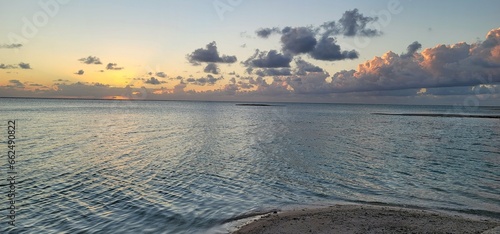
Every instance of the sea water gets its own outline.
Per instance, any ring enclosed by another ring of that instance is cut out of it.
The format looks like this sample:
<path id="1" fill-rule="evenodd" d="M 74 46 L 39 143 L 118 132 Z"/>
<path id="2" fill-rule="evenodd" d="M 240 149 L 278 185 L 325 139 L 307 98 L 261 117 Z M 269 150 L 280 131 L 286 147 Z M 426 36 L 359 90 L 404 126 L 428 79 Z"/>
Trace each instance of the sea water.
<path id="1" fill-rule="evenodd" d="M 0 151 L 1 180 L 0 185 L 2 213 L 0 232 L 41 233 L 205 233 L 240 215 L 292 205 L 351 203 L 375 203 L 445 210 L 496 218 L 500 218 L 500 119 L 375 115 L 371 113 L 435 113 L 500 114 L 497 108 L 468 108 L 441 106 L 350 105 L 344 104 L 298 104 L 288 103 L 269 106 L 240 106 L 230 102 L 118 101 L 84 100 L 0 99 L 1 140 Z M 15 229 L 8 225 L 9 201 L 6 195 L 9 191 L 7 147 L 7 124 L 14 119 L 16 124 L 16 170 Z"/>

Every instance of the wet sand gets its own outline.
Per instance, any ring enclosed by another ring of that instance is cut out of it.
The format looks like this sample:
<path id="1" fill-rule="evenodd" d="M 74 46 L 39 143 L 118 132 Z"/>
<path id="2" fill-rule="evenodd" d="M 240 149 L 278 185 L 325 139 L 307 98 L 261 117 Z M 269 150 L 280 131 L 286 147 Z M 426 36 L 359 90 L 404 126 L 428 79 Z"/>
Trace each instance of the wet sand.
<path id="1" fill-rule="evenodd" d="M 324 208 L 299 209 L 282 212 L 272 212 L 268 214 L 259 216 L 260 218 L 240 228 L 234 234 L 267 233 L 383 233 L 500 233 L 500 220 L 475 219 L 423 210 L 392 207 L 365 205 L 337 205 Z"/>

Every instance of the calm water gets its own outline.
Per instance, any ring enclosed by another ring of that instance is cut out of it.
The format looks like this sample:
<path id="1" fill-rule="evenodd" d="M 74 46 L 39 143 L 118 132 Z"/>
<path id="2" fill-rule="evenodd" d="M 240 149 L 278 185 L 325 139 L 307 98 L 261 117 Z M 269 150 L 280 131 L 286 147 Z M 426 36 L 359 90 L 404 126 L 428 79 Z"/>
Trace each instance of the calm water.
<path id="1" fill-rule="evenodd" d="M 373 112 L 396 113 L 461 113 L 452 107 L 312 104 L 289 104 L 267 107 L 237 106 L 233 103 L 165 102 L 30 100 L 0 99 L 0 118 L 3 130 L 11 118 L 17 121 L 17 212 L 15 233 L 73 233 L 79 231 L 87 233 L 204 233 L 227 220 L 250 211 L 265 210 L 290 205 L 347 202 L 376 202 L 398 205 L 409 205 L 468 213 L 500 218 L 500 119 L 491 119 L 372 115 Z M 8 201 L 3 195 L 1 233 L 12 231 L 6 223 Z M 2 140 L 0 165 L 3 179 L 7 167 L 5 135 Z M 470 109 L 469 113 L 500 114 L 497 109 Z M 5 195 L 8 191 L 6 179 L 0 181 L 0 192 Z"/>

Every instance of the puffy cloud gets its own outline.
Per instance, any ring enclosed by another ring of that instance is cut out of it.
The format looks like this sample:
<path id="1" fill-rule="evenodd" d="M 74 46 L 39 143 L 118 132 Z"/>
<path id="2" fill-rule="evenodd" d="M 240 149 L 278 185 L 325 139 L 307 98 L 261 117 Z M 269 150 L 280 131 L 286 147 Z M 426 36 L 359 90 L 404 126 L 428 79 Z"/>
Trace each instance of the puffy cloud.
<path id="1" fill-rule="evenodd" d="M 0 47 L 0 49 L 12 49 L 19 48 L 23 46 L 22 44 L 1 44 Z"/>
<path id="2" fill-rule="evenodd" d="M 405 57 L 409 57 L 414 55 L 418 50 L 422 48 L 422 45 L 417 41 L 414 42 L 407 47 L 407 52 L 401 56 Z"/>
<path id="3" fill-rule="evenodd" d="M 296 66 L 297 67 L 295 73 L 298 75 L 305 75 L 310 72 L 323 72 L 325 71 L 321 68 L 310 63 L 306 61 L 301 58 L 299 58 L 295 60 Z"/>
<path id="4" fill-rule="evenodd" d="M 22 69 L 31 69 L 31 67 L 29 63 L 25 63 L 21 62 L 20 64 L 19 62 L 19 67 Z"/>
<path id="5" fill-rule="evenodd" d="M 381 34 L 381 32 L 375 29 L 367 28 L 368 24 L 375 22 L 379 19 L 375 17 L 367 17 L 360 13 L 359 13 L 358 9 L 352 9 L 354 10 L 347 11 L 343 14 L 342 18 L 341 18 L 336 26 L 340 26 L 340 32 L 345 36 L 351 37 L 358 36 L 365 36 L 370 37 L 377 36 Z"/>
<path id="6" fill-rule="evenodd" d="M 89 57 L 79 59 L 78 61 L 79 61 L 85 64 L 93 64 L 97 65 L 102 64 L 102 63 L 98 57 L 92 56 L 87 56 Z"/>
<path id="7" fill-rule="evenodd" d="M 276 33 L 276 34 L 281 32 L 281 30 L 279 28 L 275 27 L 271 28 L 261 28 L 257 30 L 256 31 L 257 36 L 263 38 L 267 38 L 272 34 Z"/>
<path id="8" fill-rule="evenodd" d="M 151 78 L 144 81 L 144 83 L 154 85 L 161 85 L 159 84 L 164 83 L 166 82 L 162 82 L 155 78 L 156 77 L 151 77 Z"/>
<path id="9" fill-rule="evenodd" d="M 332 92 L 341 92 L 402 89 L 471 86 L 500 82 L 500 29 L 490 30 L 484 42 L 469 44 L 463 42 L 452 45 L 439 45 L 433 48 L 428 48 L 410 57 L 406 54 L 400 55 L 390 52 L 359 65 L 357 70 L 343 71 L 335 74 L 332 78 Z M 415 43 L 409 46 L 408 52 L 412 52 L 419 45 Z"/>
<path id="10" fill-rule="evenodd" d="M 294 93 L 301 94 L 310 94 L 308 93 L 321 94 L 330 93 L 331 89 L 329 85 L 326 81 L 328 74 L 324 73 L 310 73 L 303 76 L 295 76 L 288 78 L 287 82 L 293 89 Z"/>
<path id="11" fill-rule="evenodd" d="M 343 50 L 337 43 L 335 36 L 342 35 L 349 37 L 370 37 L 382 35 L 380 31 L 370 28 L 370 24 L 376 22 L 379 18 L 363 16 L 357 9 L 353 9 L 344 13 L 342 17 L 338 22 L 332 21 L 326 22 L 318 27 L 285 27 L 280 32 L 279 28 L 262 28 L 256 31 L 257 35 L 262 38 L 268 38 L 272 33 L 281 34 L 282 51 L 286 54 L 296 55 L 301 54 L 308 54 L 313 58 L 317 60 L 330 61 L 334 61 L 350 59 L 355 59 L 359 57 L 358 51 L 353 50 L 349 51 Z"/>
<path id="12" fill-rule="evenodd" d="M 218 51 L 217 48 L 216 43 L 215 41 L 208 44 L 207 44 L 205 49 L 201 48 L 197 49 L 193 52 L 192 53 L 187 55 L 187 58 L 189 62 L 195 65 L 199 65 L 201 62 L 212 63 L 233 63 L 237 61 L 237 60 L 236 56 L 232 56 L 224 55 L 220 56 Z"/>
<path id="13" fill-rule="evenodd" d="M 178 84 L 174 86 L 173 93 L 176 94 L 180 94 L 184 93 L 184 90 L 186 87 L 188 85 L 181 80 L 182 81 Z"/>
<path id="14" fill-rule="evenodd" d="M 115 63 L 108 63 L 106 66 L 106 70 L 122 70 L 125 68 L 121 67 L 117 67 L 117 64 Z"/>
<path id="15" fill-rule="evenodd" d="M 246 61 L 245 60 L 244 64 L 250 67 L 265 68 L 273 68 L 286 67 L 290 67 L 290 63 L 292 60 L 292 56 L 290 55 L 282 54 L 275 50 L 271 50 L 268 52 L 260 52 L 256 49 L 256 53 Z"/>
<path id="16" fill-rule="evenodd" d="M 229 80 L 230 83 L 225 85 L 225 86 L 223 90 L 226 94 L 233 95 L 235 95 L 238 90 L 240 89 L 238 85 L 237 83 L 236 85 L 236 80 L 234 77 Z"/>
<path id="17" fill-rule="evenodd" d="M 84 70 L 80 70 L 75 73 L 73 74 L 79 75 L 83 75 L 84 74 Z"/>
<path id="18" fill-rule="evenodd" d="M 283 51 L 288 52 L 295 54 L 307 53 L 311 51 L 316 47 L 317 41 L 315 37 L 315 32 L 310 28 L 303 27 L 293 28 L 288 27 L 283 29 L 283 33 L 281 39 L 283 46 Z"/>
<path id="19" fill-rule="evenodd" d="M 206 73 L 219 74 L 219 69 L 217 65 L 218 64 L 213 63 L 209 63 L 204 69 L 205 74 Z"/>
<path id="20" fill-rule="evenodd" d="M 310 54 L 314 59 L 320 60 L 331 61 L 335 61 L 349 59 L 355 59 L 359 57 L 358 53 L 354 50 L 348 51 L 342 51 L 340 46 L 336 44 L 336 39 L 329 37 L 322 37 L 314 49 Z"/>
<path id="21" fill-rule="evenodd" d="M 158 77 L 165 78 L 167 77 L 166 73 L 162 72 L 156 72 L 156 76 Z"/>

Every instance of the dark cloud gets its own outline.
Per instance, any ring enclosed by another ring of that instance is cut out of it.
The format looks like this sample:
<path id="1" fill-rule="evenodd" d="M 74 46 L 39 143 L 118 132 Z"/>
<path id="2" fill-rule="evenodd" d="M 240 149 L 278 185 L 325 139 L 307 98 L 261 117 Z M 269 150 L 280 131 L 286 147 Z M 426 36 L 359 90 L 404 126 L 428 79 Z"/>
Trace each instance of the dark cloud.
<path id="1" fill-rule="evenodd" d="M 31 69 L 30 64 L 29 63 L 25 63 L 21 62 L 20 64 L 19 62 L 19 67 L 22 69 Z"/>
<path id="2" fill-rule="evenodd" d="M 261 28 L 257 30 L 256 31 L 257 36 L 263 38 L 267 38 L 272 34 L 277 34 L 281 33 L 281 30 L 279 28 L 275 27 L 271 28 Z"/>
<path id="3" fill-rule="evenodd" d="M 318 60 L 333 61 L 343 60 L 348 59 L 355 59 L 359 57 L 359 53 L 354 50 L 348 51 L 342 51 L 340 46 L 336 44 L 336 39 L 329 37 L 322 37 L 316 46 L 313 51 L 310 52 L 311 57 Z"/>
<path id="4" fill-rule="evenodd" d="M 19 68 L 15 65 L 11 65 L 7 64 L 8 65 L 2 64 L 0 64 L 0 69 L 14 69 Z"/>
<path id="5" fill-rule="evenodd" d="M 237 61 L 237 60 L 236 56 L 232 56 L 224 55 L 220 56 L 218 51 L 217 50 L 216 42 L 215 41 L 208 44 L 207 44 L 205 49 L 201 48 L 197 49 L 193 52 L 192 53 L 187 55 L 187 58 L 189 62 L 195 65 L 200 65 L 201 62 L 212 63 L 233 63 Z"/>
<path id="6" fill-rule="evenodd" d="M 263 68 L 265 69 L 260 69 L 256 71 L 255 72 L 256 75 L 261 76 L 287 76 L 291 75 L 291 69 L 289 68 Z"/>
<path id="7" fill-rule="evenodd" d="M 412 57 L 418 50 L 422 48 L 422 45 L 417 41 L 415 41 L 407 47 L 407 51 L 406 53 L 401 56 L 403 57 Z"/>
<path id="8" fill-rule="evenodd" d="M 211 75 L 206 76 L 208 77 L 196 78 L 190 78 L 186 79 L 186 82 L 191 84 L 203 86 L 206 85 L 213 85 L 218 81 L 222 79 L 222 77 L 217 78 Z"/>
<path id="9" fill-rule="evenodd" d="M 298 75 L 306 75 L 307 73 L 314 72 L 323 72 L 325 71 L 321 68 L 310 63 L 306 61 L 301 58 L 299 58 L 295 60 L 295 61 L 297 68 L 295 72 Z"/>
<path id="10" fill-rule="evenodd" d="M 83 75 L 84 74 L 84 70 L 80 70 L 75 73 L 73 74 L 79 75 Z"/>
<path id="11" fill-rule="evenodd" d="M 115 63 L 108 63 L 106 66 L 106 70 L 122 70 L 125 68 L 121 67 L 117 67 L 117 64 Z"/>
<path id="12" fill-rule="evenodd" d="M 15 88 L 24 88 L 25 86 L 21 81 L 17 80 L 9 80 L 9 84 L 8 87 Z"/>
<path id="13" fill-rule="evenodd" d="M 219 74 L 219 69 L 217 65 L 218 64 L 213 63 L 210 63 L 204 68 L 204 72 L 206 73 L 217 74 L 215 75 Z"/>
<path id="14" fill-rule="evenodd" d="M 159 85 L 163 82 L 161 82 L 157 79 L 155 77 L 151 77 L 151 78 L 144 81 L 144 83 L 149 84 L 155 85 Z"/>
<path id="15" fill-rule="evenodd" d="M 97 65 L 102 64 L 102 63 L 98 57 L 93 56 L 89 56 L 86 58 L 82 58 L 77 61 L 79 61 L 85 64 L 95 64 Z"/>
<path id="16" fill-rule="evenodd" d="M 336 40 L 336 36 L 341 35 L 348 37 L 372 37 L 381 35 L 383 32 L 370 28 L 370 23 L 374 23 L 379 19 L 376 17 L 367 17 L 360 13 L 357 8 L 345 12 L 338 22 L 332 21 L 326 22 L 318 27 L 308 26 L 310 27 L 284 27 L 280 32 L 279 28 L 262 28 L 256 31 L 257 35 L 262 38 L 266 38 L 273 34 L 281 34 L 282 53 L 294 55 L 308 54 L 313 58 L 317 60 L 332 61 L 351 59 L 355 59 L 359 57 L 358 52 L 354 50 L 348 51 L 341 49 Z"/>
<path id="17" fill-rule="evenodd" d="M 31 67 L 29 63 L 26 63 L 22 62 L 17 65 L 7 64 L 8 65 L 4 64 L 0 64 L 0 69 L 31 69 Z"/>
<path id="18" fill-rule="evenodd" d="M 282 54 L 275 50 L 271 50 L 268 52 L 260 52 L 257 50 L 255 54 L 248 60 L 244 62 L 244 64 L 250 67 L 265 68 L 271 68 L 290 67 L 290 62 L 292 61 L 292 57 L 293 56 L 289 55 Z"/>
<path id="19" fill-rule="evenodd" d="M 312 29 L 304 27 L 292 28 L 289 27 L 284 30 L 282 35 L 281 40 L 283 47 L 283 51 L 288 52 L 295 54 L 307 53 L 313 50 L 317 43 L 317 41 L 315 37 L 315 33 Z"/>
<path id="20" fill-rule="evenodd" d="M 343 35 L 348 37 L 361 36 L 372 37 L 381 35 L 381 32 L 375 29 L 367 28 L 368 24 L 375 22 L 379 19 L 376 17 L 367 17 L 360 13 L 359 13 L 358 9 L 353 9 L 344 13 L 342 17 L 339 21 L 337 25 L 341 27 L 340 31 L 344 34 Z"/>
<path id="21" fill-rule="evenodd" d="M 1 44 L 0 47 L 0 49 L 12 49 L 19 48 L 23 46 L 22 44 Z"/>
<path id="22" fill-rule="evenodd" d="M 158 77 L 165 78 L 167 77 L 166 73 L 162 72 L 156 72 L 156 76 Z"/>

